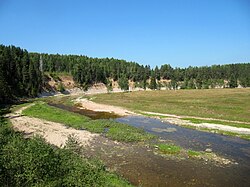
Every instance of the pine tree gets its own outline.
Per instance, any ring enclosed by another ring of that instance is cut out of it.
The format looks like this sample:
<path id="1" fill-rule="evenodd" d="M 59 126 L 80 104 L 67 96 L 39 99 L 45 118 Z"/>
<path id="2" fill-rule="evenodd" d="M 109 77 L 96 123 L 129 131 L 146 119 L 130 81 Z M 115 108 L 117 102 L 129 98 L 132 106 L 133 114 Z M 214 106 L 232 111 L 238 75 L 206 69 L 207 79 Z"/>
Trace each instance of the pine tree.
<path id="1" fill-rule="evenodd" d="M 147 77 L 146 72 L 144 72 L 143 79 L 143 89 L 146 90 L 147 84 Z"/>
<path id="2" fill-rule="evenodd" d="M 229 79 L 229 86 L 230 88 L 234 88 L 238 86 L 236 77 L 234 76 L 236 75 L 231 75 Z"/>
<path id="3" fill-rule="evenodd" d="M 129 85 L 128 78 L 124 75 L 122 75 L 121 78 L 118 79 L 118 83 L 120 88 L 125 91 L 129 90 Z"/>
<path id="4" fill-rule="evenodd" d="M 150 89 L 154 90 L 157 89 L 157 85 L 155 75 L 155 74 L 152 70 L 150 82 L 150 87 L 149 85 Z"/>

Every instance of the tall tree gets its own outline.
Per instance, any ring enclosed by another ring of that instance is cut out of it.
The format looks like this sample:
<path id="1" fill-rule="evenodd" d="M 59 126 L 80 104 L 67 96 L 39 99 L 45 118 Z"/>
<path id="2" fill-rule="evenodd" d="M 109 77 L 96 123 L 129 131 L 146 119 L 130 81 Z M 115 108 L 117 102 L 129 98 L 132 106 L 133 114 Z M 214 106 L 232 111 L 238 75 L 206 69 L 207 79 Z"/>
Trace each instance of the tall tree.
<path id="1" fill-rule="evenodd" d="M 149 85 L 150 89 L 154 89 L 152 90 L 157 89 L 157 86 L 155 74 L 152 70 L 150 82 L 150 87 Z"/>
<path id="2" fill-rule="evenodd" d="M 126 75 L 123 75 L 119 78 L 118 83 L 120 88 L 125 91 L 129 90 L 129 86 L 128 77 L 127 79 Z"/>

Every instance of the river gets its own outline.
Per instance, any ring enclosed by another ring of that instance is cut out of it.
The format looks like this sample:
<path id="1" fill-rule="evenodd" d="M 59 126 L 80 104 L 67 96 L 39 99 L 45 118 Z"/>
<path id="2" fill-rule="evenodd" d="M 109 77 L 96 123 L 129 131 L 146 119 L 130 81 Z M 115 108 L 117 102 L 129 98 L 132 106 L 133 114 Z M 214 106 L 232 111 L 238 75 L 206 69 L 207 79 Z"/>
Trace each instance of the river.
<path id="1" fill-rule="evenodd" d="M 100 113 L 87 110 L 83 110 L 59 104 L 51 104 L 54 106 L 67 110 L 79 113 L 91 117 L 92 119 L 111 118 L 119 122 L 128 124 L 135 127 L 144 129 L 146 131 L 159 137 L 160 139 L 168 141 L 185 148 L 199 151 L 203 151 L 208 148 L 213 150 L 213 152 L 223 157 L 233 160 L 237 163 L 227 166 L 219 166 L 212 163 L 191 159 L 168 159 L 158 155 L 155 155 L 153 151 L 143 146 L 139 146 L 135 144 L 124 144 L 126 143 L 116 144 L 111 142 L 104 137 L 101 137 L 91 144 L 88 153 L 91 157 L 96 155 L 106 163 L 108 167 L 112 168 L 117 172 L 129 180 L 132 184 L 146 186 L 250 186 L 250 141 L 245 140 L 235 137 L 216 134 L 189 129 L 164 122 L 156 119 L 140 116 L 134 116 L 120 117 L 113 114 L 104 112 Z"/>

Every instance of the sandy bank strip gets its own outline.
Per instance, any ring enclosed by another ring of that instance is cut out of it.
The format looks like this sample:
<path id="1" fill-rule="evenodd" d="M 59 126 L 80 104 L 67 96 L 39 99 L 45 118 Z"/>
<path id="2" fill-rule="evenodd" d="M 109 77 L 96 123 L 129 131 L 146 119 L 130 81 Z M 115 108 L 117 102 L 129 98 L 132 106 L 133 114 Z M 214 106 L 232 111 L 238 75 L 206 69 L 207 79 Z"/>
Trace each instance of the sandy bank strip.
<path id="1" fill-rule="evenodd" d="M 235 121 L 222 119 L 210 118 L 201 117 L 193 116 L 180 116 L 171 114 L 159 113 L 154 112 L 140 111 L 141 112 L 146 114 L 162 116 L 167 117 L 180 118 L 178 119 L 185 118 L 190 118 L 202 120 L 211 120 L 224 122 L 228 122 L 240 124 L 249 124 L 250 126 L 250 122 Z"/>
<path id="2" fill-rule="evenodd" d="M 94 137 L 99 136 L 98 134 L 94 134 L 89 132 L 85 130 L 78 130 L 64 126 L 63 124 L 52 122 L 24 116 L 19 117 L 11 118 L 10 120 L 15 130 L 23 132 L 29 136 L 37 135 L 41 135 L 48 143 L 55 145 L 59 147 L 63 147 L 64 146 L 69 135 L 75 135 L 78 139 L 80 144 L 84 146 L 89 145 L 90 141 L 92 141 Z"/>
<path id="3" fill-rule="evenodd" d="M 250 129 L 246 128 L 235 127 L 226 125 L 219 124 L 207 123 L 202 123 L 198 124 L 190 122 L 186 120 L 183 120 L 175 118 L 166 118 L 161 120 L 174 124 L 182 126 L 193 126 L 199 128 L 204 128 L 216 130 L 220 130 L 230 132 L 241 134 L 250 135 Z"/>
<path id="4" fill-rule="evenodd" d="M 166 122 L 167 122 L 181 126 L 193 126 L 199 128 L 204 128 L 220 130 L 224 131 L 237 133 L 242 134 L 250 135 L 250 129 L 246 128 L 235 127 L 226 125 L 211 123 L 202 123 L 198 124 L 190 122 L 186 120 L 182 120 L 181 118 L 191 118 L 187 116 L 179 116 L 175 115 L 158 113 L 150 112 L 142 112 L 146 114 L 163 116 L 166 117 L 161 119 Z M 232 122 L 240 124 L 241 123 L 237 121 L 221 120 L 220 121 Z M 211 118 L 195 118 L 198 119 L 208 120 L 210 119 L 211 121 Z"/>
<path id="5" fill-rule="evenodd" d="M 78 98 L 74 100 L 75 103 L 80 104 L 82 108 L 95 111 L 103 112 L 107 112 L 114 113 L 118 115 L 124 116 L 133 115 L 137 115 L 137 114 L 131 111 L 124 109 L 123 108 L 109 105 L 101 104 L 96 103 L 89 100 L 85 98 Z"/>
<path id="6" fill-rule="evenodd" d="M 80 145 L 85 146 L 89 145 L 89 144 L 95 137 L 99 136 L 98 134 L 90 133 L 89 131 L 83 130 L 78 130 L 71 128 L 68 127 L 60 123 L 57 123 L 30 117 L 24 116 L 21 115 L 22 110 L 32 105 L 33 104 L 30 105 L 22 108 L 17 111 L 6 116 L 7 117 L 9 118 L 15 130 L 23 132 L 29 137 L 35 135 L 40 135 L 49 143 L 55 145 L 59 147 L 63 147 L 65 144 L 67 140 L 69 135 L 74 135 L 76 136 L 78 140 Z"/>

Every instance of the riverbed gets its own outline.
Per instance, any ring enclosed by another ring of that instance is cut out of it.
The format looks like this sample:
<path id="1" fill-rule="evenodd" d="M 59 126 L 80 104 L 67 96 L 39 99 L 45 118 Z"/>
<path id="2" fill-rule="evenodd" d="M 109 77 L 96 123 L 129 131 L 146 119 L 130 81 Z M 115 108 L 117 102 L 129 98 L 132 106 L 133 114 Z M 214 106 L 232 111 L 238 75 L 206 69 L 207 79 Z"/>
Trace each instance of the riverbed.
<path id="1" fill-rule="evenodd" d="M 244 140 L 236 137 L 226 136 L 205 132 L 185 128 L 168 123 L 159 120 L 141 116 L 130 116 L 122 117 L 114 115 L 110 113 L 90 111 L 86 111 L 75 107 L 67 107 L 63 105 L 53 105 L 60 108 L 88 116 L 93 119 L 98 119 L 102 118 L 115 120 L 122 123 L 125 123 L 144 130 L 159 137 L 160 140 L 168 141 L 185 148 L 199 151 L 203 151 L 208 148 L 218 155 L 234 160 L 234 164 L 223 166 L 201 160 L 181 158 L 165 157 L 155 154 L 154 150 L 143 144 L 130 144 L 111 141 L 105 137 L 99 136 L 91 143 L 86 152 L 89 157 L 97 157 L 104 161 L 107 166 L 129 180 L 132 184 L 146 186 L 250 186 L 250 181 L 249 177 L 250 171 L 250 141 Z"/>

